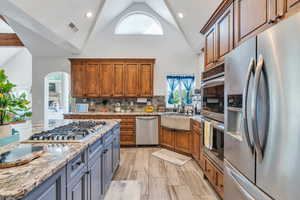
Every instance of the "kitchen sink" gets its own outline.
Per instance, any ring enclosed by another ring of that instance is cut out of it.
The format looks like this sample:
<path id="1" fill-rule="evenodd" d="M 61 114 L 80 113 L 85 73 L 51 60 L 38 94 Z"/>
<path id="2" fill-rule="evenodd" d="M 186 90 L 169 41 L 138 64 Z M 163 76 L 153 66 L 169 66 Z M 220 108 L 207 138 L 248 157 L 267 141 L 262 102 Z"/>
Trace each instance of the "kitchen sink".
<path id="1" fill-rule="evenodd" d="M 177 113 L 169 113 L 171 114 L 162 115 L 161 118 L 161 126 L 172 129 L 181 130 L 191 131 L 190 130 L 190 122 L 191 118 L 192 117 Z"/>

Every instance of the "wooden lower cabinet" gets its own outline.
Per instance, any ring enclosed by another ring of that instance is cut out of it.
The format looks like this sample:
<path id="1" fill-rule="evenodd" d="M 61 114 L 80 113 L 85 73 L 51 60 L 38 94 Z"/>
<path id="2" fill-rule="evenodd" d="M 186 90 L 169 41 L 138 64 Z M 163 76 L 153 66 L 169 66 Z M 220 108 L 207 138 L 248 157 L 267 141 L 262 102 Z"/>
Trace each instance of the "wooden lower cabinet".
<path id="1" fill-rule="evenodd" d="M 191 133 L 192 132 L 188 131 L 175 130 L 174 133 L 175 143 L 175 147 L 174 147 L 176 151 L 183 153 L 190 154 L 191 152 L 191 141 L 190 136 L 191 138 Z"/>
<path id="2" fill-rule="evenodd" d="M 160 138 L 160 145 L 171 150 L 178 151 L 176 152 L 187 154 L 191 154 L 191 132 L 189 131 L 184 131 L 171 129 L 163 127 L 161 127 Z"/>
<path id="3" fill-rule="evenodd" d="M 223 172 L 222 172 L 216 167 L 215 166 L 209 159 L 204 156 L 204 174 L 205 176 L 211 184 L 215 190 L 221 198 L 224 198 L 224 176 Z"/>
<path id="4" fill-rule="evenodd" d="M 175 140 L 174 135 L 174 131 L 171 129 L 163 127 L 161 127 L 161 139 L 160 143 L 161 145 L 170 149 L 174 150 Z"/>

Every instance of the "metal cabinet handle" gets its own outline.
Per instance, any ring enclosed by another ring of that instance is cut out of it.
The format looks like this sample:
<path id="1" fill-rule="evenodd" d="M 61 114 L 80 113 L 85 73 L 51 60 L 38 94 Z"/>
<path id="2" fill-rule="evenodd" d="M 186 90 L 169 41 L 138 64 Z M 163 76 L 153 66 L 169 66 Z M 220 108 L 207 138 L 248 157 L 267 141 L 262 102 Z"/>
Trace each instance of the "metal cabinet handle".
<path id="1" fill-rule="evenodd" d="M 263 152 L 261 144 L 259 137 L 258 127 L 257 118 L 257 110 L 258 96 L 260 80 L 264 64 L 264 60 L 261 54 L 259 57 L 259 58 L 255 75 L 254 82 L 254 90 L 252 98 L 252 102 L 251 109 L 252 113 L 251 120 L 252 120 L 253 136 L 255 148 L 258 158 L 259 161 L 262 161 L 263 157 Z"/>
<path id="2" fill-rule="evenodd" d="M 248 126 L 247 108 L 248 100 L 248 96 L 250 81 L 252 74 L 254 74 L 255 61 L 254 58 L 251 58 L 248 69 L 246 80 L 246 85 L 243 92 L 243 103 L 242 108 L 243 106 L 242 112 L 243 118 L 244 130 L 246 142 L 252 154 L 254 153 L 254 148 L 252 143 L 251 143 Z"/>

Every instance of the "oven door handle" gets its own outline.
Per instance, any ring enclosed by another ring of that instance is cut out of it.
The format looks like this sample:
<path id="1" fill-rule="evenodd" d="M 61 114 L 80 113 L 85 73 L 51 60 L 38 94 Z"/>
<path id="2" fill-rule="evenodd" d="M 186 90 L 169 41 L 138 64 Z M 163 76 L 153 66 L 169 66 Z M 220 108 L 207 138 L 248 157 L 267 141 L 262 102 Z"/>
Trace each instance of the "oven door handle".
<path id="1" fill-rule="evenodd" d="M 211 86 L 215 86 L 224 84 L 225 80 L 223 76 L 222 78 L 215 79 L 208 81 L 207 81 L 203 83 L 202 84 L 200 89 L 203 89 L 204 87 Z"/>
<path id="2" fill-rule="evenodd" d="M 246 141 L 247 145 L 249 148 L 252 154 L 254 153 L 254 146 L 251 142 L 248 126 L 248 117 L 247 115 L 248 111 L 247 107 L 248 103 L 248 96 L 250 83 L 251 77 L 254 74 L 255 70 L 255 62 L 254 58 L 251 58 L 249 65 L 246 80 L 246 84 L 243 93 L 243 101 L 242 110 L 244 130 L 244 134 Z"/>

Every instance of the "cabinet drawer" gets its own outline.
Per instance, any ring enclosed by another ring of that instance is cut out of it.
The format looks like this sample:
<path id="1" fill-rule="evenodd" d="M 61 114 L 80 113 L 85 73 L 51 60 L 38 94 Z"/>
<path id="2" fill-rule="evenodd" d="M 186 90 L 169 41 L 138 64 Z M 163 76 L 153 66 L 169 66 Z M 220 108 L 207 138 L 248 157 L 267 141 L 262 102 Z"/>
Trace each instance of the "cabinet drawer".
<path id="1" fill-rule="evenodd" d="M 69 180 L 73 179 L 76 175 L 82 171 L 86 170 L 87 166 L 87 153 L 88 152 L 84 151 L 82 152 L 67 164 L 67 180 Z"/>
<path id="2" fill-rule="evenodd" d="M 127 130 L 129 131 L 121 131 L 120 135 L 123 136 L 131 136 L 135 135 L 135 131 L 131 130 Z"/>
<path id="3" fill-rule="evenodd" d="M 100 152 L 103 147 L 102 139 L 100 139 L 94 143 L 93 144 L 89 146 L 88 151 L 88 158 L 89 160 L 93 158 L 96 155 L 100 154 Z"/>
<path id="4" fill-rule="evenodd" d="M 120 129 L 122 130 L 120 131 L 127 130 L 134 130 L 135 129 L 135 125 L 122 125 Z"/>
<path id="5" fill-rule="evenodd" d="M 134 123 L 135 123 L 135 119 L 136 121 L 135 117 L 131 117 L 133 118 L 121 118 L 122 122 L 121 120 L 121 123 L 131 123 L 129 122 Z"/>

